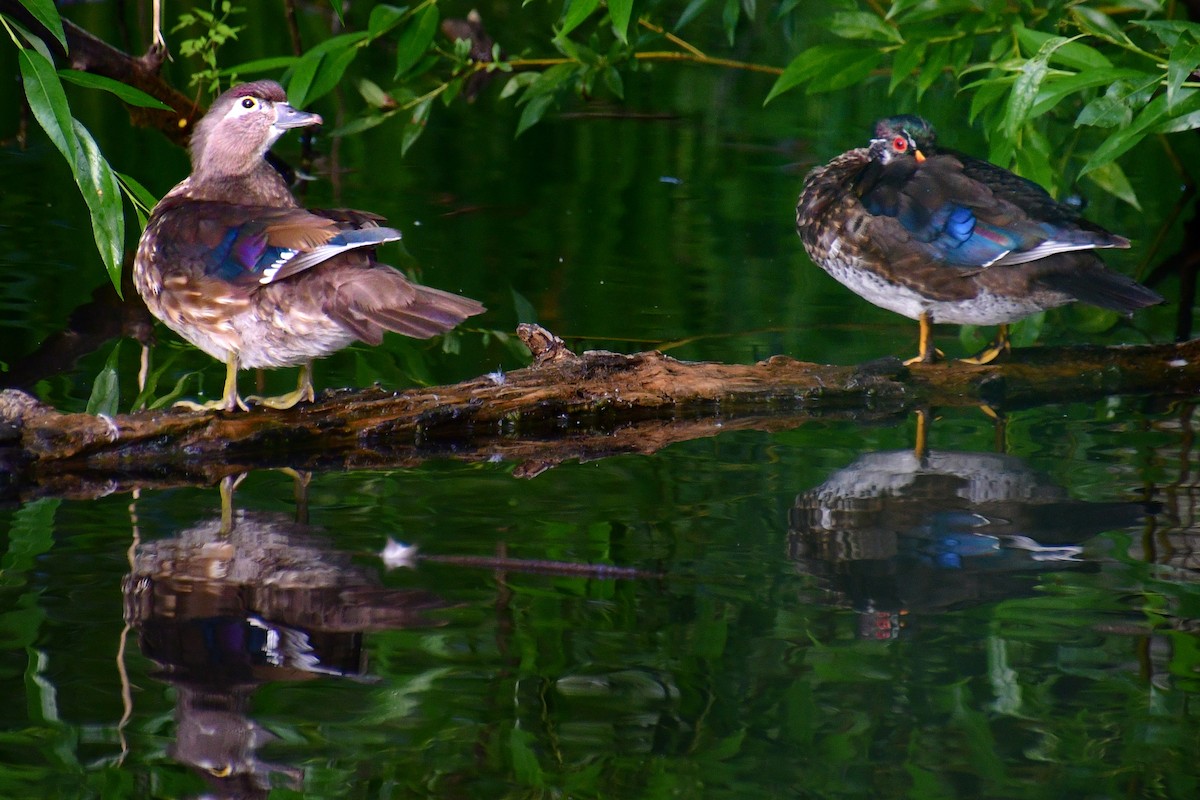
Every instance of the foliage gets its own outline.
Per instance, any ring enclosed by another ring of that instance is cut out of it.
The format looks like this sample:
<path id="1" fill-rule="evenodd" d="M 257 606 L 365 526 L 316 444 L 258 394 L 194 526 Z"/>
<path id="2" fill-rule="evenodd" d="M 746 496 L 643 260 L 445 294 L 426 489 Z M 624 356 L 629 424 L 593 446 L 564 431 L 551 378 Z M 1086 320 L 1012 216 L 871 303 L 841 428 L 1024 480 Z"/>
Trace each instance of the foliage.
<path id="1" fill-rule="evenodd" d="M 211 0 L 182 14 L 175 30 L 198 29 L 197 35 L 177 43 L 180 52 L 202 62 L 190 80 L 216 93 L 222 84 L 255 74 L 278 74 L 294 105 L 310 106 L 340 87 L 355 86 L 348 119 L 332 134 L 347 137 L 386 123 L 399 125 L 402 154 L 421 136 L 436 105 L 474 99 L 492 81 L 494 99 L 521 109 L 514 133 L 520 135 L 563 104 L 604 94 L 620 101 L 630 78 L 655 63 L 706 65 L 778 75 L 765 101 L 799 87 L 810 93 L 847 92 L 866 82 L 884 82 L 900 105 L 914 106 L 929 91 L 960 94 L 970 120 L 988 135 L 991 158 L 1062 194 L 1080 175 L 1136 208 L 1140 203 L 1119 159 L 1148 138 L 1165 137 L 1200 127 L 1200 23 L 1173 18 L 1175 5 L 1136 0 L 1117 5 L 1061 0 L 1042 6 L 966 0 L 897 0 L 889 4 L 843 0 L 830 6 L 787 0 L 769 8 L 750 0 L 672 2 L 619 0 L 530 0 L 501 21 L 536 20 L 536 41 L 522 43 L 513 29 L 485 31 L 486 19 L 450 20 L 438 0 L 420 0 L 412 5 L 351 3 L 344 9 L 308 9 L 308 24 L 323 13 L 337 30 L 298 55 L 266 53 L 233 66 L 219 67 L 216 53 L 242 30 L 229 21 L 242 10 L 226 0 Z M 117 190 L 120 186 L 91 136 L 72 118 L 60 79 L 120 93 L 124 101 L 150 106 L 151 99 L 54 70 L 46 45 L 8 20 L 4 23 L 18 49 L 25 89 L 38 120 L 71 165 L 91 212 L 98 248 L 115 283 L 122 252 L 124 225 Z M 758 51 L 796 52 L 787 67 L 739 61 L 708 52 L 683 36 L 704 39 L 717 30 L 721 49 L 753 37 Z M 56 8 L 47 0 L 22 0 L 58 41 L 64 41 Z M 390 61 L 388 73 L 379 74 L 379 58 Z"/>
<path id="2" fill-rule="evenodd" d="M 123 191 L 130 191 L 116 176 L 91 134 L 72 114 L 62 83 L 63 79 L 81 85 L 112 92 L 128 103 L 151 108 L 167 108 L 163 104 L 138 90 L 113 81 L 68 70 L 56 71 L 47 44 L 10 18 L 0 15 L 0 22 L 18 50 L 18 59 L 25 95 L 34 117 L 66 160 L 90 212 L 95 240 L 102 260 L 110 278 L 119 291 L 125 227 L 121 196 Z M 52 2 L 48 0 L 21 0 L 28 11 L 50 31 L 59 45 L 67 46 L 62 23 Z"/>
<path id="3" fill-rule="evenodd" d="M 1062 190 L 1077 176 L 1086 176 L 1106 191 L 1138 208 L 1137 198 L 1117 159 L 1150 136 L 1200 129 L 1200 23 L 1169 18 L 1171 5 L 1148 0 L 1106 4 L 1060 0 L 1045 5 L 972 2 L 965 0 L 898 0 L 885 8 L 844 3 L 825 20 L 832 40 L 807 49 L 790 62 L 767 98 L 801 86 L 810 93 L 840 90 L 873 76 L 889 76 L 889 94 L 912 88 L 917 99 L 934 86 L 945 84 L 969 102 L 968 117 L 990 136 L 990 160 L 1014 168 L 1039 183 Z"/>
<path id="4" fill-rule="evenodd" d="M 217 50 L 228 41 L 235 39 L 243 27 L 234 27 L 229 24 L 231 16 L 244 12 L 243 8 L 233 6 L 229 0 L 222 0 L 218 6 L 217 0 L 211 0 L 210 10 L 195 7 L 189 12 L 180 14 L 178 23 L 172 30 L 172 34 L 191 27 L 198 29 L 200 33 L 194 38 L 179 41 L 179 53 L 186 57 L 198 57 L 204 66 L 189 77 L 189 86 L 203 86 L 211 95 L 219 94 L 221 89 L 221 74 L 217 62 Z"/>
<path id="5" fill-rule="evenodd" d="M 778 73 L 779 68 L 711 57 L 662 27 L 653 17 L 673 15 L 671 4 L 654 4 L 653 12 L 634 20 L 632 0 L 620 0 L 603 5 L 597 0 L 570 2 L 548 32 L 551 55 L 507 57 L 499 43 L 479 50 L 486 32 L 475 42 L 460 38 L 439 42 L 437 31 L 460 30 L 462 20 L 444 20 L 437 0 L 424 0 L 411 8 L 382 4 L 371 7 L 365 30 L 340 34 L 313 47 L 296 60 L 288 57 L 257 59 L 225 69 L 223 75 L 236 76 L 288 67 L 282 78 L 294 105 L 309 105 L 339 86 L 357 56 L 369 47 L 394 50 L 394 71 L 388 88 L 382 87 L 379 75 L 359 76 L 354 82 L 365 105 L 359 114 L 336 131 L 334 135 L 352 135 L 394 119 L 403 125 L 402 150 L 406 152 L 423 131 L 435 98 L 447 104 L 465 95 L 470 98 L 485 77 L 507 77 L 498 98 L 511 99 L 523 109 L 516 130 L 517 136 L 542 119 L 546 112 L 573 96 L 589 98 L 604 91 L 619 99 L 623 97 L 624 73 L 639 71 L 641 62 L 681 61 Z M 731 43 L 743 13 L 754 15 L 754 4 L 734 2 L 722 13 L 722 24 Z M 677 30 L 693 20 L 704 4 L 693 2 L 678 15 L 673 25 Z M 672 45 L 670 50 L 650 50 L 665 41 Z"/>

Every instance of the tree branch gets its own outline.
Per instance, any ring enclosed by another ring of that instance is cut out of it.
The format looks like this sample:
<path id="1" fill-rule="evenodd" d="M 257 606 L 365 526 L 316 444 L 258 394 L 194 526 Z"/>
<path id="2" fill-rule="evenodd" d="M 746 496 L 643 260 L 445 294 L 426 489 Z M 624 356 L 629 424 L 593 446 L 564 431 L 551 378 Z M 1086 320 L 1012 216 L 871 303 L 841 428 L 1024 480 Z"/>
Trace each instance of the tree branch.
<path id="1" fill-rule="evenodd" d="M 203 112 L 203 108 L 163 80 L 160 73 L 167 54 L 165 48 L 153 44 L 142 57 L 135 57 L 121 51 L 67 20 L 62 21 L 69 51 L 64 53 L 58 41 L 27 11 L 19 0 L 0 0 L 0 14 L 13 18 L 29 30 L 39 35 L 56 55 L 66 58 L 72 68 L 117 80 L 139 89 L 171 107 L 171 111 L 127 106 L 131 120 L 135 125 L 157 129 L 178 145 L 185 146 L 190 136 L 193 124 Z"/>
<path id="2" fill-rule="evenodd" d="M 392 393 L 377 389 L 327 392 L 313 404 L 283 412 L 259 408 L 247 413 L 152 411 L 109 418 L 59 412 L 18 391 L 0 392 L 0 465 L 12 474 L 10 492 L 88 496 L 135 487 L 214 482 L 225 475 L 261 468 L 340 469 L 410 466 L 432 457 L 516 461 L 518 476 L 529 476 L 569 459 L 593 459 L 621 453 L 651 453 L 667 445 L 734 429 L 785 430 L 815 419 L 899 420 L 915 408 L 984 405 L 1000 410 L 1118 395 L 1195 395 L 1200 389 L 1200 340 L 1178 345 L 1023 349 L 1008 363 L 975 367 L 956 362 L 907 368 L 892 358 L 857 366 L 822 366 L 779 356 L 751 365 L 682 362 L 653 351 L 629 355 L 600 351 L 572 354 L 558 338 L 538 326 L 522 325 L 517 332 L 535 356 L 533 366 L 503 375 L 484 376 L 458 384 Z"/>

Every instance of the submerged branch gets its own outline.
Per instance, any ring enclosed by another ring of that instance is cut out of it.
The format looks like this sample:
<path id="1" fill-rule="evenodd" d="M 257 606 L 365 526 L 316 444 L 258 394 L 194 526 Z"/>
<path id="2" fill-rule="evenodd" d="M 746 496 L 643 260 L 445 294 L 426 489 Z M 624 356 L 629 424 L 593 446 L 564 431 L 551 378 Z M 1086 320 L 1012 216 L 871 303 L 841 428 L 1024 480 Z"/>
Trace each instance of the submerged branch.
<path id="1" fill-rule="evenodd" d="M 999 410 L 1117 395 L 1194 396 L 1200 389 L 1200 341 L 1169 345 L 1019 350 L 1012 362 L 975 367 L 956 362 L 906 367 L 893 358 L 856 366 L 817 365 L 779 356 L 751 365 L 679 361 L 655 351 L 626 355 L 603 351 L 570 352 L 556 336 L 537 326 L 522 325 L 517 332 L 534 355 L 534 365 L 502 376 L 484 376 L 455 385 L 390 392 L 371 390 L 326 392 L 317 402 L 284 412 L 262 409 L 236 413 L 168 410 L 107 417 L 61 413 L 18 391 L 0 392 L 0 470 L 9 472 L 10 493 L 89 496 L 141 486 L 209 483 L 245 470 L 288 466 L 303 469 L 381 468 L 413 465 L 429 458 L 514 461 L 517 476 L 532 476 L 565 460 L 598 458 L 621 453 L 652 453 L 670 444 L 734 429 L 784 430 L 821 417 L 898 421 L 915 408 L 987 405 Z"/>

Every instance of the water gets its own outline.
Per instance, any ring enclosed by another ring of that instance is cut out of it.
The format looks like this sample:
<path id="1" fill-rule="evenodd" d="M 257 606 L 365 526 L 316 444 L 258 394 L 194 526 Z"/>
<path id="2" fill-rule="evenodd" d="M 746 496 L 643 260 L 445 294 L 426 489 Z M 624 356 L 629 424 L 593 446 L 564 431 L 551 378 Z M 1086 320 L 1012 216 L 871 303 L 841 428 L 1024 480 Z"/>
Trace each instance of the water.
<path id="1" fill-rule="evenodd" d="M 737 430 L 640 454 L 545 466 L 442 456 L 403 469 L 315 474 L 305 488 L 285 472 L 253 472 L 235 490 L 224 519 L 219 487 L 197 483 L 85 498 L 23 486 L 0 509 L 0 690 L 0 797 L 550 797 L 1196 797 L 1198 648 L 1196 403 L 1113 398 L 1010 412 L 1001 424 L 970 408 L 935 412 L 924 459 L 914 454 L 915 418 L 876 423 L 829 417 L 777 432 Z M 916 324 L 861 303 L 806 261 L 790 213 L 806 167 L 858 142 L 878 109 L 904 103 L 871 90 L 838 99 L 791 96 L 760 110 L 769 79 L 693 70 L 663 70 L 627 85 L 632 109 L 673 112 L 669 120 L 555 117 L 513 142 L 511 108 L 491 101 L 435 113 L 430 130 L 402 162 L 385 127 L 343 145 L 341 194 L 320 180 L 307 201 L 375 209 L 405 231 L 405 248 L 388 256 L 429 283 L 482 299 L 491 311 L 459 335 L 460 353 L 402 341 L 346 351 L 317 365 L 317 387 L 446 383 L 523 363 L 489 331 L 509 332 L 529 312 L 576 348 L 663 349 L 680 358 L 746 362 L 778 353 L 835 364 L 913 353 Z M 28 356 L 104 283 L 74 189 L 49 145 L 0 154 L 6 196 L 0 239 L 5 363 Z M 119 170 L 144 169 L 151 190 L 164 192 L 183 169 L 180 155 L 106 107 L 87 120 Z M 1074 309 L 1047 315 L 1043 343 L 1168 340 L 1173 310 L 1164 307 L 1104 330 Z M 1147 210 L 1138 216 L 1097 198 L 1093 218 L 1146 242 L 1175 198 L 1156 195 L 1154 153 L 1128 170 Z M 111 341 L 28 385 L 58 407 L 81 409 Z M 188 391 L 220 391 L 221 368 L 158 329 L 162 387 L 192 372 Z M 128 339 L 121 347 L 122 403 L 131 402 L 138 349 Z M 383 562 L 389 540 L 418 548 L 408 567 Z M 938 328 L 939 344 L 953 354 L 969 351 L 953 328 Z M 953 120 L 952 97 L 920 109 Z M 953 143 L 979 151 L 977 134 L 963 129 Z M 293 374 L 269 374 L 268 389 L 287 389 Z M 1131 272 L 1145 252 L 1112 259 Z"/>
<path id="2" fill-rule="evenodd" d="M 1180 416 L 1126 408 L 1132 421 L 1089 420 L 1089 408 L 1072 407 L 1013 419 L 1005 433 L 1018 456 L 936 447 L 922 465 L 903 444 L 913 430 L 828 422 L 777 434 L 744 432 L 673 446 L 659 454 L 563 465 L 527 481 L 513 478 L 513 464 L 430 463 L 417 469 L 315 476 L 298 507 L 291 476 L 254 473 L 237 489 L 233 524 L 223 537 L 217 489 L 181 488 L 77 502 L 43 499 L 8 511 L 6 682 L 23 702 L 7 707 L 6 794 L 29 797 L 48 784 L 73 797 L 102 790 L 187 795 L 274 783 L 318 796 L 476 796 L 534 796 L 555 791 L 581 796 L 901 796 L 925 786 L 955 796 L 1041 796 L 1049 785 L 1062 794 L 1188 796 L 1196 735 L 1189 699 L 1196 688 L 1195 591 L 1187 558 L 1196 493 L 1178 469 L 1195 455 L 1180 446 Z M 966 412 L 936 421 L 931 438 L 981 442 L 995 435 L 990 419 Z M 378 556 L 391 538 L 420 548 L 415 567 L 387 569 Z M 637 569 L 615 579 L 602 566 Z M 595 566 L 591 574 L 547 562 Z"/>

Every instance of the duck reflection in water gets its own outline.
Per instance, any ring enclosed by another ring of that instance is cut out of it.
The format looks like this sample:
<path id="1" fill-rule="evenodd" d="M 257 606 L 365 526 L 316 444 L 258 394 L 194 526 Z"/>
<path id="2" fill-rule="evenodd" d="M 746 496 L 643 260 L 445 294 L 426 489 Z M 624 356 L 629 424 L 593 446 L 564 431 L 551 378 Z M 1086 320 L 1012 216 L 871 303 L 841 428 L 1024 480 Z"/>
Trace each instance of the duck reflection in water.
<path id="1" fill-rule="evenodd" d="M 176 738 L 170 752 L 174 759 L 199 771 L 217 797 L 244 798 L 267 797 L 274 777 L 299 790 L 303 776 L 299 768 L 264 762 L 256 751 L 276 737 L 250 717 L 250 699 L 257 687 L 272 681 L 307 681 L 319 676 L 362 677 L 367 669 L 362 637 L 367 632 L 433 625 L 426 612 L 446 605 L 427 591 L 386 589 L 373 571 L 353 565 L 349 554 L 333 550 L 319 532 L 285 514 L 233 510 L 232 494 L 236 479 L 222 482 L 222 513 L 187 529 L 172 538 L 138 545 L 131 570 L 123 584 L 126 622 L 137 632 L 141 652 L 159 666 L 159 677 L 176 688 Z"/>
<path id="2" fill-rule="evenodd" d="M 1136 524 L 1149 511 L 1143 503 L 1079 501 L 1016 456 L 992 453 L 932 451 L 919 450 L 868 453 L 832 475 L 822 484 L 798 496 L 790 513 L 789 555 L 802 571 L 818 578 L 822 586 L 832 591 L 836 603 L 849 605 L 859 613 L 859 635 L 865 638 L 892 639 L 900 635 L 906 614 L 958 608 L 1032 593 L 1039 571 L 1091 568 L 1082 557 L 1082 544 L 1099 533 Z"/>

